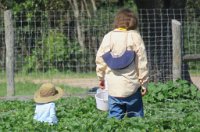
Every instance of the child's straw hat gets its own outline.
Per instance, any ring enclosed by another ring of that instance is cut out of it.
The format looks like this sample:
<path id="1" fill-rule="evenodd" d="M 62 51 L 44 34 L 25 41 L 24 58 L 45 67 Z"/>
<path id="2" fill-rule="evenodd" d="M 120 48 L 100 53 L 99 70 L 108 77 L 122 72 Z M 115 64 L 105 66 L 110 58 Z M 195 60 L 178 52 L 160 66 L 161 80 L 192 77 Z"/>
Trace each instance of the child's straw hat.
<path id="1" fill-rule="evenodd" d="M 42 84 L 40 88 L 38 88 L 40 89 L 36 91 L 34 95 L 34 101 L 37 103 L 46 103 L 54 101 L 60 98 L 64 95 L 64 90 L 58 87 L 55 87 L 55 85 L 51 83 L 46 83 Z"/>

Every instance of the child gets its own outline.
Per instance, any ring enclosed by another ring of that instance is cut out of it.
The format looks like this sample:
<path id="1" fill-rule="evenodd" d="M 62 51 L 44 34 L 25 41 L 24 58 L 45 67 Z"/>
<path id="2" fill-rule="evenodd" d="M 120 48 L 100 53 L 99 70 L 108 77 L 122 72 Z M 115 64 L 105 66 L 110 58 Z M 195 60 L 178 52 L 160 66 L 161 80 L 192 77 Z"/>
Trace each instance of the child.
<path id="1" fill-rule="evenodd" d="M 64 95 L 64 91 L 61 88 L 57 87 L 51 83 L 44 83 L 35 94 L 34 96 L 34 100 L 36 103 L 36 105 L 34 119 L 41 122 L 46 122 L 52 125 L 57 123 L 58 121 L 56 114 L 55 105 L 54 101 L 60 98 Z"/>
<path id="2" fill-rule="evenodd" d="M 104 89 L 104 80 L 106 75 L 106 79 L 109 95 L 108 99 L 109 107 L 109 117 L 114 117 L 118 119 L 122 119 L 127 113 L 127 117 L 133 117 L 137 116 L 142 117 L 144 116 L 143 107 L 142 96 L 146 94 L 147 92 L 148 72 L 147 58 L 144 43 L 140 35 L 136 30 L 137 26 L 137 19 L 131 10 L 127 9 L 121 9 L 117 14 L 115 18 L 114 25 L 115 29 L 111 31 L 105 35 L 96 55 L 96 72 L 100 82 L 98 86 Z"/>

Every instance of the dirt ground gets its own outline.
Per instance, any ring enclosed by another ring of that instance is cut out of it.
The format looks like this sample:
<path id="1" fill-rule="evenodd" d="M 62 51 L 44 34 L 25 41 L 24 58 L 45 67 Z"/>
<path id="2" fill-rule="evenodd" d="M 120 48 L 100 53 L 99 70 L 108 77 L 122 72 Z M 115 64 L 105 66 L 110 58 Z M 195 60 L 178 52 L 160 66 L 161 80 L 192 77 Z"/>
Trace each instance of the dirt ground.
<path id="1" fill-rule="evenodd" d="M 44 80 L 39 80 L 39 79 L 37 80 L 33 80 L 34 83 L 42 83 L 51 81 L 52 83 L 57 84 L 63 84 L 76 87 L 86 88 L 90 89 L 91 88 L 96 87 L 98 86 L 98 82 L 97 78 L 68 78 L 66 79 L 60 79 Z"/>

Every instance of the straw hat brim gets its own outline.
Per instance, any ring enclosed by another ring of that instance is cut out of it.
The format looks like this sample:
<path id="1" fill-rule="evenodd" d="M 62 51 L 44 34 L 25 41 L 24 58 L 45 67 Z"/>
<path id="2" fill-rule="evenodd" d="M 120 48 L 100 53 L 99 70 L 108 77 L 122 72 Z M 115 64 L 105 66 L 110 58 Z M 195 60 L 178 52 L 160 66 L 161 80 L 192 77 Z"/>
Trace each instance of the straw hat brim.
<path id="1" fill-rule="evenodd" d="M 59 87 L 55 87 L 56 91 L 57 89 L 57 94 L 56 94 L 53 96 L 45 97 L 41 97 L 40 94 L 40 90 L 36 91 L 34 95 L 34 101 L 37 103 L 46 103 L 58 100 L 60 98 L 64 95 L 64 90 L 63 89 Z"/>

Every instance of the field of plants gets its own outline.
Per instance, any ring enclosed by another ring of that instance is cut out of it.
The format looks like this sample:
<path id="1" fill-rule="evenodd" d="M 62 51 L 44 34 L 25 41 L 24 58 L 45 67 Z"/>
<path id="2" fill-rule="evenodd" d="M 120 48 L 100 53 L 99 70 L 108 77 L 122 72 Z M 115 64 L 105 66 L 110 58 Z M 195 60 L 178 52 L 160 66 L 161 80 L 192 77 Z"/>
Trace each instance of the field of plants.
<path id="1" fill-rule="evenodd" d="M 12 101 L 0 100 L 0 131 L 37 131 L 41 132 L 48 131 L 55 131 L 59 132 L 62 131 L 85 132 L 83 131 L 92 132 L 126 132 L 159 132 L 163 131 L 172 132 L 200 132 L 200 103 L 199 105 L 200 97 L 200 91 L 196 90 L 198 89 L 192 85 L 188 84 L 188 82 L 183 80 L 178 80 L 174 83 L 170 81 L 166 83 L 160 83 L 156 84 L 152 83 L 149 84 L 149 91 L 148 95 L 143 98 L 144 102 L 145 112 L 145 118 L 126 118 L 126 117 L 122 120 L 111 119 L 107 118 L 107 112 L 101 111 L 96 108 L 95 98 L 92 96 L 82 98 L 76 97 L 69 97 L 60 99 L 56 102 L 57 110 L 57 115 L 60 122 L 56 125 L 49 125 L 45 123 L 40 123 L 33 120 L 34 111 L 35 105 L 33 100 L 27 101 Z"/>

